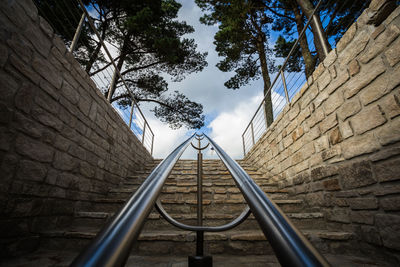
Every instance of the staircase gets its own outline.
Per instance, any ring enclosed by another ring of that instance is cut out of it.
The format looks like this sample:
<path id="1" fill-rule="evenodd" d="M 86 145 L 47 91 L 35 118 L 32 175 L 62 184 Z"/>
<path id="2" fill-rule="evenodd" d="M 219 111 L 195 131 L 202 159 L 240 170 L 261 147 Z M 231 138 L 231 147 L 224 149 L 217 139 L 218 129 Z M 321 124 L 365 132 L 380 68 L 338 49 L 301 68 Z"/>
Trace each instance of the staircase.
<path id="1" fill-rule="evenodd" d="M 87 244 L 139 186 L 153 169 L 161 161 L 155 160 L 145 166 L 143 170 L 127 178 L 124 184 L 117 189 L 110 190 L 107 198 L 83 204 L 75 213 L 74 219 L 67 225 L 63 225 L 55 229 L 41 231 L 43 249 L 54 249 L 64 251 L 79 251 Z M 343 231 L 332 231 L 325 222 L 323 213 L 316 210 L 307 209 L 302 200 L 289 197 L 286 190 L 279 188 L 265 176 L 243 162 L 239 161 L 241 165 L 265 192 L 286 214 L 292 221 L 313 243 L 323 253 L 338 253 L 351 250 L 352 245 L 351 240 L 353 234 Z M 204 225 L 222 225 L 236 218 L 242 211 L 246 205 L 230 174 L 219 160 L 203 160 L 203 167 L 204 178 L 203 185 Z M 186 224 L 196 225 L 196 176 L 197 160 L 180 160 L 175 166 L 164 187 L 161 196 L 161 202 L 168 213 L 174 218 Z M 137 246 L 133 250 L 135 255 L 193 255 L 195 251 L 195 233 L 178 229 L 168 223 L 154 210 L 146 222 Z M 243 224 L 231 230 L 217 233 L 205 233 L 205 252 L 210 255 L 220 254 L 249 255 L 274 254 L 252 215 Z"/>

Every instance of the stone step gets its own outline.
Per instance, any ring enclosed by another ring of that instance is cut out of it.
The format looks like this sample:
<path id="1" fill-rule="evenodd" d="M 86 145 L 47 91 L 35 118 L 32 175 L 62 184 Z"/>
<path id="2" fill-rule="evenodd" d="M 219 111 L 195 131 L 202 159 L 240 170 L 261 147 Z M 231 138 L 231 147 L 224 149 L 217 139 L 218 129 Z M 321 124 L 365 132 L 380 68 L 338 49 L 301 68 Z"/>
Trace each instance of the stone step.
<path id="1" fill-rule="evenodd" d="M 273 252 L 263 233 L 259 230 L 244 231 L 231 230 L 219 233 L 205 233 L 205 254 L 217 254 L 258 255 L 264 254 L 272 255 Z M 166 231 L 143 231 L 140 235 L 137 242 L 134 247 L 132 253 L 138 255 L 161 255 L 159 254 L 189 255 L 195 251 L 195 245 L 196 235 L 194 232 L 174 230 Z M 52 249 L 79 251 L 93 239 L 98 232 L 92 228 L 81 228 L 62 231 L 51 231 L 41 233 L 42 237 L 43 248 L 53 247 Z M 314 245 L 320 252 L 325 253 L 332 249 L 328 247 L 326 241 L 340 242 L 346 245 L 353 238 L 353 234 L 348 232 L 336 231 L 307 230 L 302 232 Z"/>

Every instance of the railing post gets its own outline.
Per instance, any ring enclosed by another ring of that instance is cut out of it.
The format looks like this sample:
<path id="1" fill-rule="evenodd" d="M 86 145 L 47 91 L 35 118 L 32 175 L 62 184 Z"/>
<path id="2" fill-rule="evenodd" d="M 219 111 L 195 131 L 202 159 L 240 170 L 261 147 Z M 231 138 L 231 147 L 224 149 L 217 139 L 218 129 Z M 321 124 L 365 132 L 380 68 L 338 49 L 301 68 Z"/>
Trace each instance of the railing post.
<path id="1" fill-rule="evenodd" d="M 147 123 L 145 121 L 144 123 L 143 131 L 142 138 L 142 143 L 144 146 L 145 135 L 146 131 L 146 127 Z"/>
<path id="2" fill-rule="evenodd" d="M 280 75 L 281 73 L 282 82 L 284 87 L 284 91 L 285 93 L 287 103 L 289 104 L 290 102 L 288 93 L 287 86 L 285 78 L 284 72 L 281 68 Z"/>
<path id="3" fill-rule="evenodd" d="M 328 54 L 329 53 L 329 49 L 325 41 L 326 40 L 323 35 L 322 25 L 321 24 L 316 15 L 317 14 L 313 14 L 311 19 L 315 22 L 314 23 L 317 33 L 317 38 L 319 38 L 324 54 L 324 56 L 325 58 Z"/>
<path id="4" fill-rule="evenodd" d="M 253 147 L 255 145 L 255 141 L 254 132 L 253 122 L 251 122 L 251 129 L 252 137 Z"/>
<path id="5" fill-rule="evenodd" d="M 242 138 L 243 148 L 244 158 L 246 155 L 245 144 L 244 135 L 243 133 Z"/>
<path id="6" fill-rule="evenodd" d="M 85 17 L 85 13 L 83 13 L 80 20 L 75 33 L 71 44 L 69 50 L 69 52 L 73 52 L 75 49 L 79 38 L 84 21 L 86 16 Z"/>
<path id="7" fill-rule="evenodd" d="M 154 138 L 154 134 L 152 135 L 151 148 L 151 155 L 153 155 L 153 150 Z"/>
<path id="8" fill-rule="evenodd" d="M 133 117 L 134 108 L 134 104 L 132 101 L 131 106 L 131 110 L 129 123 L 129 127 L 131 130 L 131 126 Z"/>

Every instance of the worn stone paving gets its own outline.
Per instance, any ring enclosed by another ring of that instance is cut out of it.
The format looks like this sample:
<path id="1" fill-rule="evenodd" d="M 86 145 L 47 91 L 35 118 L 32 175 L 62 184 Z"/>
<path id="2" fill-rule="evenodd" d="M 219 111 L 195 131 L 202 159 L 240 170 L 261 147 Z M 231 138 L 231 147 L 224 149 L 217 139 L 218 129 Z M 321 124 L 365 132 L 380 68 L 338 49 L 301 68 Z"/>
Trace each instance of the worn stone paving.
<path id="1" fill-rule="evenodd" d="M 7 261 L 3 261 L 0 265 L 2 267 L 28 267 L 32 266 L 49 267 L 62 267 L 67 266 L 73 259 L 75 255 L 74 253 L 47 251 L 42 251 L 34 254 Z M 244 267 L 248 266 L 257 267 L 265 266 L 270 267 L 280 266 L 275 256 L 271 255 L 248 255 L 244 256 L 230 255 L 215 255 L 213 258 L 213 267 L 229 267 L 233 266 L 238 267 Z M 187 267 L 187 256 L 170 256 L 130 256 L 127 262 L 126 266 L 151 267 Z M 335 255 L 331 255 L 325 255 L 328 261 L 332 266 L 349 267 L 362 267 L 385 266 L 392 266 L 384 262 L 370 259 L 352 256 Z"/>

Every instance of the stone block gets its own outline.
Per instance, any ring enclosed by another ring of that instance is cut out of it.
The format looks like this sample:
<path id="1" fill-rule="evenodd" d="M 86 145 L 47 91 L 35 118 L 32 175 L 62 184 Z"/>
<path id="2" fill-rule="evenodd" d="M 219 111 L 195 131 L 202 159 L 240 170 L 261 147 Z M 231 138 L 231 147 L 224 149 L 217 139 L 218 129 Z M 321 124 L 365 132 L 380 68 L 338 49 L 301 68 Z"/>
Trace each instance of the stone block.
<path id="1" fill-rule="evenodd" d="M 35 102 L 40 106 L 51 113 L 57 115 L 59 110 L 59 103 L 56 101 L 44 91 L 40 91 L 38 90 L 35 97 Z"/>
<path id="2" fill-rule="evenodd" d="M 378 207 L 378 203 L 376 198 L 349 198 L 347 201 L 350 206 L 351 209 L 354 210 L 368 210 L 377 209 Z"/>
<path id="3" fill-rule="evenodd" d="M 338 173 L 338 169 L 337 166 L 331 165 L 324 165 L 326 166 L 322 166 L 312 169 L 311 172 L 311 177 L 313 181 L 317 181 L 325 178 L 328 177 L 336 175 Z"/>
<path id="4" fill-rule="evenodd" d="M 349 62 L 355 58 L 364 50 L 368 43 L 370 34 L 368 29 L 364 29 L 360 31 L 359 31 L 353 39 L 344 50 L 341 50 L 339 43 L 338 42 L 337 49 L 339 53 L 338 58 L 338 60 L 342 66 L 348 65 Z"/>
<path id="5" fill-rule="evenodd" d="M 338 91 L 337 91 L 331 95 L 330 96 L 326 101 L 324 105 L 325 114 L 328 115 L 332 113 L 334 111 L 340 106 L 342 105 L 344 101 L 342 93 L 339 89 Z"/>
<path id="6" fill-rule="evenodd" d="M 346 209 L 331 209 L 333 210 L 328 210 L 326 214 L 327 216 L 328 221 L 343 223 L 351 223 L 349 213 L 350 212 Z"/>
<path id="7" fill-rule="evenodd" d="M 311 116 L 307 121 L 307 126 L 311 128 L 318 123 L 324 119 L 324 113 L 322 109 L 320 108 L 314 111 Z"/>
<path id="8" fill-rule="evenodd" d="M 379 99 L 383 96 L 389 93 L 393 88 L 393 80 L 390 80 L 390 76 L 389 78 L 388 75 L 381 75 L 375 80 L 370 84 L 363 89 L 360 93 L 360 99 L 364 106 L 365 106 Z"/>
<path id="9" fill-rule="evenodd" d="M 16 145 L 16 151 L 20 154 L 41 162 L 51 162 L 53 159 L 54 149 L 51 147 L 47 145 L 36 140 L 21 134 L 17 136 L 15 147 Z"/>
<path id="10" fill-rule="evenodd" d="M 328 137 L 325 135 L 324 135 L 319 138 L 315 140 L 314 144 L 315 148 L 315 150 L 317 153 L 324 150 L 329 148 L 329 144 Z"/>
<path id="11" fill-rule="evenodd" d="M 21 35 L 17 33 L 13 33 L 10 39 L 7 40 L 7 43 L 15 53 L 16 54 L 26 63 L 24 64 L 29 64 L 30 61 L 32 57 L 33 52 L 33 48 L 27 40 Z"/>
<path id="12" fill-rule="evenodd" d="M 387 196 L 389 197 L 380 198 L 379 202 L 379 206 L 385 211 L 399 211 L 400 209 L 400 196 Z"/>
<path id="13" fill-rule="evenodd" d="M 400 119 L 396 118 L 396 119 L 391 121 L 387 123 L 379 129 L 377 131 L 376 136 L 381 144 L 384 145 L 394 143 L 400 140 Z"/>
<path id="14" fill-rule="evenodd" d="M 36 24 L 28 23 L 29 24 L 25 25 L 25 30 L 24 34 L 27 39 L 31 41 L 32 45 L 35 47 L 36 51 L 42 55 L 42 56 L 46 57 L 49 55 L 50 49 L 52 45 L 51 39 L 47 36 L 39 29 L 38 28 Z"/>
<path id="15" fill-rule="evenodd" d="M 351 124 L 355 132 L 355 133 L 360 134 L 375 128 L 383 124 L 387 121 L 383 114 L 378 105 L 375 105 L 375 106 L 368 108 L 363 109 L 362 111 L 351 119 Z"/>
<path id="16" fill-rule="evenodd" d="M 350 125 L 349 121 L 347 121 L 343 123 L 339 126 L 341 130 L 342 138 L 345 139 L 349 138 L 349 137 L 353 136 L 353 131 Z"/>
<path id="17" fill-rule="evenodd" d="M 336 191 L 341 189 L 339 182 L 340 181 L 336 178 L 331 179 L 325 180 L 323 182 L 323 188 L 328 191 Z"/>
<path id="18" fill-rule="evenodd" d="M 360 230 L 359 235 L 360 235 L 362 240 L 366 242 L 380 246 L 382 245 L 381 239 L 378 231 L 376 227 L 373 227 L 364 225 L 360 227 Z"/>
<path id="19" fill-rule="evenodd" d="M 300 108 L 298 104 L 294 104 L 296 105 L 291 106 L 290 111 L 289 109 L 288 116 L 290 121 L 294 120 L 296 118 L 300 111 Z"/>
<path id="20" fill-rule="evenodd" d="M 400 39 L 397 39 L 390 47 L 385 53 L 386 58 L 389 63 L 392 67 L 397 64 L 400 60 L 400 53 L 397 51 L 400 51 Z"/>
<path id="21" fill-rule="evenodd" d="M 315 108 L 317 108 L 329 97 L 329 93 L 326 91 L 322 91 L 324 92 L 319 93 L 317 97 L 315 99 L 313 103 Z"/>
<path id="22" fill-rule="evenodd" d="M 334 145 L 339 143 L 343 140 L 339 127 L 337 127 L 331 131 L 329 135 L 329 140 L 331 145 Z"/>
<path id="23" fill-rule="evenodd" d="M 30 83 L 24 82 L 21 87 L 16 94 L 14 100 L 15 107 L 16 107 L 20 110 L 26 113 L 30 113 L 31 110 L 33 105 L 33 101 L 38 90 L 38 88 L 32 84 Z"/>
<path id="24" fill-rule="evenodd" d="M 359 101 L 357 98 L 353 98 L 355 99 L 347 100 L 338 111 L 337 113 L 340 120 L 341 119 L 343 121 L 355 114 L 359 112 L 361 110 L 361 106 Z"/>
<path id="25" fill-rule="evenodd" d="M 42 31 L 51 39 L 52 39 L 53 35 L 54 32 L 52 28 L 49 24 L 43 17 L 39 17 L 39 24 Z"/>
<path id="26" fill-rule="evenodd" d="M 335 113 L 328 116 L 319 124 L 322 135 L 323 134 L 329 130 L 337 125 L 338 123 L 336 114 Z"/>
<path id="27" fill-rule="evenodd" d="M 395 250 L 400 250 L 400 216 L 392 214 L 379 214 L 375 215 L 376 226 L 378 227 L 380 236 L 384 246 L 388 248 L 397 249 Z"/>
<path id="28" fill-rule="evenodd" d="M 389 25 L 383 33 L 379 35 L 375 41 L 368 47 L 364 53 L 360 55 L 359 59 L 361 63 L 367 63 L 381 53 L 387 46 L 389 44 L 396 38 L 399 36 L 400 30 L 400 29 L 393 25 Z"/>
<path id="29" fill-rule="evenodd" d="M 350 77 L 346 67 L 341 69 L 339 69 L 337 74 L 336 78 L 333 79 L 325 90 L 328 94 L 330 94 L 337 90 L 339 88 L 348 81 Z"/>
<path id="30" fill-rule="evenodd" d="M 340 156 L 341 154 L 341 150 L 340 146 L 334 146 L 327 150 L 322 151 L 321 156 L 323 161 L 325 161 L 337 156 Z"/>
<path id="31" fill-rule="evenodd" d="M 353 96 L 359 92 L 363 88 L 372 82 L 372 81 L 386 70 L 384 63 L 381 57 L 377 57 L 369 63 L 365 65 L 363 65 L 359 74 L 351 79 L 345 84 L 343 89 L 345 98 L 349 98 Z"/>
<path id="32" fill-rule="evenodd" d="M 359 74 L 360 68 L 360 67 L 357 60 L 353 59 L 355 60 L 350 61 L 348 68 L 349 70 L 350 76 L 355 76 L 358 72 Z"/>
<path id="33" fill-rule="evenodd" d="M 78 165 L 78 160 L 64 152 L 59 152 L 57 151 L 54 158 L 53 165 L 56 169 L 61 170 L 68 171 L 72 171 L 76 169 Z"/>
<path id="34" fill-rule="evenodd" d="M 16 177 L 21 180 L 26 180 L 33 181 L 42 182 L 46 176 L 47 172 L 47 170 L 44 164 L 38 162 L 27 160 L 21 160 L 19 163 L 17 171 Z"/>
<path id="35" fill-rule="evenodd" d="M 64 123 L 55 116 L 37 106 L 32 110 L 32 114 L 34 118 L 35 119 L 39 121 L 43 124 L 52 128 L 60 132 L 63 130 L 64 124 Z"/>
<path id="36" fill-rule="evenodd" d="M 62 75 L 49 64 L 49 62 L 45 60 L 37 54 L 35 54 L 32 61 L 32 66 L 39 74 L 56 88 L 58 89 L 61 88 L 62 80 Z"/>
<path id="37" fill-rule="evenodd" d="M 339 168 L 339 173 L 343 189 L 351 189 L 363 187 L 377 182 L 375 177 L 373 175 L 372 170 L 370 164 L 366 161 L 361 161 Z"/>
<path id="38" fill-rule="evenodd" d="M 38 13 L 37 9 L 35 5 L 32 1 L 26 0 L 20 0 L 22 1 L 18 1 L 24 10 L 27 15 L 34 21 L 36 21 L 37 17 L 38 17 Z"/>
<path id="39" fill-rule="evenodd" d="M 64 81 L 62 85 L 61 92 L 65 97 L 69 101 L 74 105 L 77 105 L 80 99 L 80 96 L 76 88 L 74 88 L 69 84 L 65 81 Z"/>
<path id="40" fill-rule="evenodd" d="M 318 76 L 317 82 L 319 90 L 322 91 L 325 89 L 330 82 L 331 80 L 330 71 L 329 73 L 328 69 L 325 69 L 325 70 L 321 76 L 319 78 Z"/>
<path id="41" fill-rule="evenodd" d="M 399 159 L 393 158 L 395 159 L 390 159 L 373 163 L 372 168 L 375 174 L 375 175 L 380 182 L 386 182 L 391 181 L 400 180 L 400 159 Z"/>
<path id="42" fill-rule="evenodd" d="M 320 77 L 323 72 L 324 72 L 325 68 L 323 64 L 319 64 L 314 71 L 312 75 L 314 81 L 317 81 L 318 77 Z"/>
<path id="43" fill-rule="evenodd" d="M 25 63 L 18 57 L 14 54 L 12 54 L 9 56 L 9 60 L 10 62 L 15 68 L 17 70 L 29 79 L 35 84 L 38 84 L 40 80 L 40 76 L 32 69 L 30 65 Z M 10 66 L 7 66 L 6 64 L 6 68 Z"/>
<path id="44" fill-rule="evenodd" d="M 353 23 L 350 28 L 348 28 L 344 35 L 342 37 L 337 44 L 337 48 L 336 48 L 338 53 L 342 52 L 352 40 L 354 37 L 357 29 L 356 24 L 357 23 Z"/>
<path id="45" fill-rule="evenodd" d="M 336 48 L 335 48 L 331 50 L 325 58 L 323 62 L 324 66 L 328 68 L 330 66 L 336 61 L 337 57 Z"/>
<path id="46" fill-rule="evenodd" d="M 390 95 L 381 101 L 380 106 L 383 110 L 387 117 L 391 118 L 391 119 L 399 115 L 400 115 L 400 102 L 397 96 L 395 95 Z"/>
<path id="47" fill-rule="evenodd" d="M 360 211 L 351 211 L 350 216 L 351 221 L 355 223 L 373 225 L 374 223 L 374 216 L 376 212 L 374 211 L 370 211 L 362 210 Z"/>

